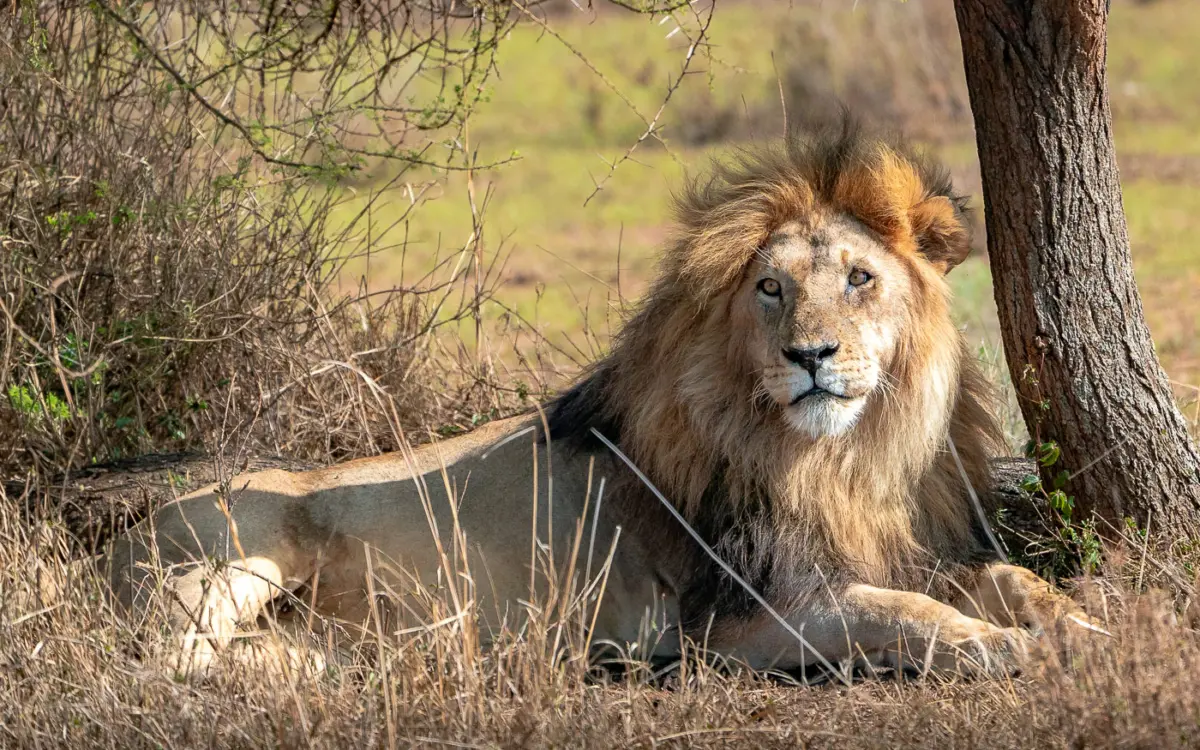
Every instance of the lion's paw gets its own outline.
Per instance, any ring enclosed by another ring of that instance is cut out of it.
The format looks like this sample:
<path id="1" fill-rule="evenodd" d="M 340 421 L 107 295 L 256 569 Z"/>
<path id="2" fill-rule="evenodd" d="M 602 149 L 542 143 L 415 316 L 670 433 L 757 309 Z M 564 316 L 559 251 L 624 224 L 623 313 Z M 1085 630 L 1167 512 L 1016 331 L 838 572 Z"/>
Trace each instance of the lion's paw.
<path id="1" fill-rule="evenodd" d="M 165 674 L 178 681 L 199 681 L 208 676 L 217 655 L 217 647 L 208 637 L 190 635 L 158 646 L 150 650 L 152 660 L 158 663 Z"/>
<path id="2" fill-rule="evenodd" d="M 1035 638 L 1027 631 L 1017 628 L 997 628 L 986 635 L 972 638 L 954 645 L 956 659 L 955 668 L 958 673 L 970 676 L 1004 677 L 1018 675 L 1027 664 L 1035 643 Z"/>
<path id="3" fill-rule="evenodd" d="M 957 631 L 940 636 L 926 648 L 930 654 L 927 666 L 940 673 L 974 677 L 1009 677 L 1018 675 L 1027 664 L 1037 640 L 1030 632 L 1017 627 L 1001 628 L 976 620 L 968 628 L 960 627 L 952 629 Z"/>
<path id="4" fill-rule="evenodd" d="M 327 674 L 331 668 L 339 665 L 339 659 L 331 660 L 321 651 L 308 646 L 291 645 L 271 639 L 256 642 L 234 643 L 219 649 L 210 638 L 196 636 L 186 640 L 168 653 L 162 655 L 161 663 L 165 672 L 176 681 L 202 682 L 231 670 L 247 669 L 278 674 L 300 675 L 308 679 L 315 679 Z"/>

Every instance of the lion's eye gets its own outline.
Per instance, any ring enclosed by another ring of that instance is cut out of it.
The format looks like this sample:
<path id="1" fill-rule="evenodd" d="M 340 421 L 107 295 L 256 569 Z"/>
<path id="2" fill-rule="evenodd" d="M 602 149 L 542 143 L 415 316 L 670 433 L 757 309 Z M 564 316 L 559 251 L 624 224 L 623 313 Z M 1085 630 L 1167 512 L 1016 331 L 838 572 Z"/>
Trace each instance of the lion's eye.
<path id="1" fill-rule="evenodd" d="M 771 297 L 779 297 L 781 293 L 781 288 L 780 284 L 777 280 L 770 278 L 765 278 L 760 281 L 757 286 L 759 291 L 764 294 Z"/>
<path id="2" fill-rule="evenodd" d="M 853 287 L 859 287 L 863 286 L 875 278 L 869 273 L 861 269 L 855 268 L 850 274 L 848 278 L 848 283 Z"/>

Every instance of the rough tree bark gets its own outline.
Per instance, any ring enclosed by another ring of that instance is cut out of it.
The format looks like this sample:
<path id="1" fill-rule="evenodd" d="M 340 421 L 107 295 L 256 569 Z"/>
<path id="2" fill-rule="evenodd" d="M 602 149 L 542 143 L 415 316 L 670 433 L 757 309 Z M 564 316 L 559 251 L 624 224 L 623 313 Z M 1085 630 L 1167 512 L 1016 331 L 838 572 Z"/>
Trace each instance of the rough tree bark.
<path id="1" fill-rule="evenodd" d="M 1076 519 L 1093 510 L 1116 523 L 1128 515 L 1144 525 L 1150 515 L 1154 527 L 1193 535 L 1200 520 L 1199 456 L 1157 359 L 1135 283 L 1115 157 L 1106 76 L 1106 0 L 955 0 L 982 172 L 989 254 L 1007 361 L 1030 433 L 1043 441 L 1057 441 L 1062 459 L 1046 473 L 1045 482 L 1065 468 L 1073 474 L 1065 490 L 1076 498 Z"/>

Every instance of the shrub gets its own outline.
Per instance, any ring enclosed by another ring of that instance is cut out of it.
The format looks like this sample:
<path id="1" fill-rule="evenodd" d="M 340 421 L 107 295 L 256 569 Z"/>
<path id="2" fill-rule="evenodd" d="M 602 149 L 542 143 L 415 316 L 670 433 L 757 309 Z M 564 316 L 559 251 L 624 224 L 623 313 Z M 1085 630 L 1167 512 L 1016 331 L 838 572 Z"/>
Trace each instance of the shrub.
<path id="1" fill-rule="evenodd" d="M 453 135 L 477 101 L 496 39 L 510 24 L 505 14 L 482 11 L 464 20 L 440 19 L 403 2 L 318 6 L 231 4 L 213 18 L 206 3 L 177 2 L 138 6 L 63 1 L 21 4 L 0 26 L 0 320 L 0 474 L 40 474 L 151 451 L 195 447 L 266 450 L 324 462 L 394 448 L 406 431 L 414 435 L 498 402 L 478 387 L 482 372 L 463 379 L 431 353 L 434 330 L 478 313 L 494 282 L 472 246 L 405 288 L 367 291 L 346 281 L 345 264 L 376 249 L 369 208 L 336 225 L 331 218 L 347 193 L 337 187 L 348 175 L 385 162 L 391 175 L 454 165 L 454 152 L 439 165 L 427 153 Z M 357 74 L 367 62 L 378 63 L 369 77 Z"/>

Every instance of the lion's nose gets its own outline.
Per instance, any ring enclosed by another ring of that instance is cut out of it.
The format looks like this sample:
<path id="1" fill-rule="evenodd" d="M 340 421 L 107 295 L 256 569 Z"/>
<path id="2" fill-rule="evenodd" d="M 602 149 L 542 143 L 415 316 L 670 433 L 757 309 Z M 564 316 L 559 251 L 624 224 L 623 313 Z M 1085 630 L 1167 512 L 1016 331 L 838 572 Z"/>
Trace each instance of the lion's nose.
<path id="1" fill-rule="evenodd" d="M 813 375 L 824 361 L 832 357 L 838 351 L 839 345 L 837 341 L 823 342 L 813 346 L 803 347 L 790 347 L 783 350 L 783 354 L 786 359 L 805 368 Z"/>

